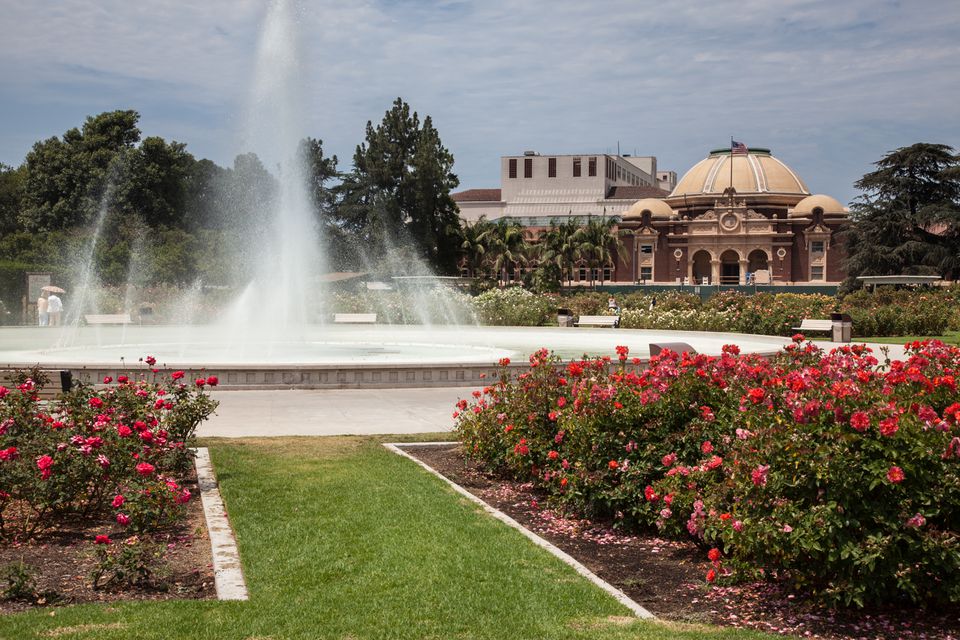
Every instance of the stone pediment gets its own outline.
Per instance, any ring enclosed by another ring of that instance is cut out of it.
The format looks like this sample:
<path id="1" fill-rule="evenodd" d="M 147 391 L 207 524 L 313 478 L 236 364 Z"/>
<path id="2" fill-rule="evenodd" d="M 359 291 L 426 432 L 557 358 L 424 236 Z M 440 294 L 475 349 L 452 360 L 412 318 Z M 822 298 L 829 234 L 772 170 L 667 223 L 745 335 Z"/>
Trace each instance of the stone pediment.
<path id="1" fill-rule="evenodd" d="M 822 224 L 818 223 L 811 226 L 803 230 L 805 235 L 818 234 L 827 235 L 831 235 L 832 231 L 827 227 Z"/>

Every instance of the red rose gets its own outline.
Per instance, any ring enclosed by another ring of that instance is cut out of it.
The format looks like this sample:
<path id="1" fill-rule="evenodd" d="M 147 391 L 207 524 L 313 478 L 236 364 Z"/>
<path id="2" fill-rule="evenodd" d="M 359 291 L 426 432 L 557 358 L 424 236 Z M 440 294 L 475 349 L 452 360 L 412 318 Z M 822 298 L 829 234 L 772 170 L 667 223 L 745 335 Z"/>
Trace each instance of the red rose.
<path id="1" fill-rule="evenodd" d="M 891 466 L 886 475 L 887 479 L 892 483 L 897 484 L 901 483 L 905 478 L 905 474 L 901 468 L 897 466 Z"/>
<path id="2" fill-rule="evenodd" d="M 218 385 L 219 381 L 217 376 L 208 376 L 207 381 L 207 385 L 212 387 Z"/>
<path id="3" fill-rule="evenodd" d="M 99 544 L 108 545 L 112 543 L 112 542 L 108 535 L 101 534 L 95 537 L 95 544 Z"/>
<path id="4" fill-rule="evenodd" d="M 147 477 L 153 474 L 155 470 L 155 468 L 151 463 L 142 462 L 136 465 L 136 471 L 142 476 Z"/>
<path id="5" fill-rule="evenodd" d="M 171 378 L 175 380 L 178 380 L 183 378 L 185 374 L 183 371 L 177 370 L 179 371 L 175 371 L 171 374 Z"/>

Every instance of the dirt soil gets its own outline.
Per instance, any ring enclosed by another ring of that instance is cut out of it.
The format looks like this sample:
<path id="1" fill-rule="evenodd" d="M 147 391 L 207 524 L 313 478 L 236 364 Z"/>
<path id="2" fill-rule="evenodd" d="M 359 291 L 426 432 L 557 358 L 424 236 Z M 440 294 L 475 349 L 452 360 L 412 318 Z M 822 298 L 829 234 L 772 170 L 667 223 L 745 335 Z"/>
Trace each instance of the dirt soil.
<path id="1" fill-rule="evenodd" d="M 0 572 L 21 562 L 28 566 L 33 582 L 35 601 L 19 599 L 12 600 L 0 598 L 0 614 L 26 610 L 38 606 L 134 600 L 195 599 L 216 598 L 211 548 L 194 470 L 181 484 L 193 494 L 187 505 L 187 517 L 181 525 L 158 534 L 154 539 L 165 547 L 162 565 L 152 586 L 94 589 L 90 577 L 95 565 L 93 538 L 99 534 L 108 534 L 116 546 L 129 537 L 122 527 L 110 519 L 73 521 L 45 534 L 39 539 L 23 544 L 4 543 L 0 548 Z M 0 585 L 0 594 L 10 586 L 4 580 Z"/>
<path id="2" fill-rule="evenodd" d="M 463 457 L 457 444 L 437 446 L 409 446 L 404 450 L 487 503 L 512 517 L 525 527 L 551 542 L 660 618 L 685 622 L 708 623 L 803 637 L 835 640 L 861 638 L 960 639 L 960 613 L 936 612 L 914 608 L 898 609 L 832 610 L 790 593 L 775 583 L 761 582 L 727 587 L 709 587 L 704 578 L 710 566 L 704 549 L 691 542 L 670 541 L 647 535 L 628 535 L 614 529 L 610 523 L 592 522 L 560 513 L 548 507 L 546 496 L 531 485 L 499 478 L 485 471 L 476 463 Z"/>

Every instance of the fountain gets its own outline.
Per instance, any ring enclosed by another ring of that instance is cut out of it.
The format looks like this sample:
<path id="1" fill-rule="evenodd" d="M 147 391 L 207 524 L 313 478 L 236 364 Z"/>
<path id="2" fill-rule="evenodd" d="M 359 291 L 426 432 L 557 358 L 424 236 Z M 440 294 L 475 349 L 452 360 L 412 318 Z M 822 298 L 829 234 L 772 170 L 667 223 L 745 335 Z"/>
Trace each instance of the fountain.
<path id="1" fill-rule="evenodd" d="M 744 335 L 593 329 L 407 325 L 353 326 L 310 324 L 305 298 L 322 296 L 317 277 L 327 269 L 296 147 L 305 134 L 299 67 L 301 56 L 296 20 L 290 0 L 275 0 L 268 11 L 259 44 L 246 145 L 280 166 L 278 195 L 263 223 L 251 236 L 244 255 L 255 256 L 251 281 L 216 325 L 191 324 L 192 310 L 201 295 L 199 283 L 184 293 L 182 323 L 177 326 L 79 326 L 79 316 L 91 289 L 91 262 L 97 239 L 92 241 L 81 287 L 75 294 L 75 318 L 51 347 L 50 330 L 27 327 L 0 331 L 0 368 L 20 368 L 39 364 L 45 368 L 71 369 L 77 379 L 91 384 L 126 371 L 144 356 L 153 355 L 160 363 L 200 373 L 204 368 L 219 375 L 222 386 L 230 388 L 309 388 L 431 386 L 476 386 L 491 378 L 501 357 L 523 362 L 528 354 L 545 345 L 568 359 L 588 354 L 613 356 L 617 345 L 629 345 L 632 355 L 646 356 L 648 343 L 684 341 L 702 353 L 719 353 L 724 343 L 735 342 L 745 351 L 768 352 L 778 351 L 786 340 Z M 436 302 L 420 288 L 407 288 L 412 296 L 421 296 L 413 307 L 417 312 Z M 406 275 L 419 276 L 428 272 L 423 265 L 407 263 Z M 101 207 L 100 226 L 111 195 L 108 188 Z M 449 308 L 439 314 L 448 321 L 459 316 Z"/>

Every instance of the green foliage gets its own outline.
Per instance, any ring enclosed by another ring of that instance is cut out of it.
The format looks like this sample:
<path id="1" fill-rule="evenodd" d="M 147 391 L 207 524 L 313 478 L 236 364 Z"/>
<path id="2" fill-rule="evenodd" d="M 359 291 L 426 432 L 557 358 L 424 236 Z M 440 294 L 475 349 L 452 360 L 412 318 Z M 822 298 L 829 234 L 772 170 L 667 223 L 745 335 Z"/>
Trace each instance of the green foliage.
<path id="1" fill-rule="evenodd" d="M 844 235 L 848 257 L 845 264 L 848 274 L 847 286 L 856 287 L 855 277 L 861 275 L 920 274 L 938 274 L 953 280 L 960 271 L 960 159 L 949 145 L 918 143 L 891 152 L 876 163 L 877 169 L 866 175 L 855 185 L 865 192 L 853 208 L 853 221 Z"/>
<path id="2" fill-rule="evenodd" d="M 119 543 L 98 544 L 94 550 L 95 566 L 91 574 L 94 589 L 102 589 L 114 587 L 152 585 L 160 573 L 163 559 L 163 552 L 161 546 L 146 539 L 133 536 Z"/>
<path id="3" fill-rule="evenodd" d="M 452 171 L 453 156 L 442 144 L 429 116 L 421 122 L 418 115 L 402 99 L 398 98 L 377 127 L 368 120 L 365 142 L 358 146 L 354 155 L 354 169 L 346 175 L 340 188 L 342 202 L 336 213 L 336 223 L 355 232 L 355 239 L 375 255 L 402 241 L 411 242 L 422 259 L 442 273 L 454 272 L 457 253 L 459 221 L 456 205 L 450 197 L 450 191 L 460 183 Z"/>
<path id="4" fill-rule="evenodd" d="M 781 354 L 768 360 L 726 346 L 721 358 L 668 352 L 651 359 L 646 370 L 631 369 L 626 347 L 617 347 L 620 367 L 601 359 L 562 363 L 544 349 L 531 355 L 529 371 L 506 370 L 472 402 L 459 402 L 457 430 L 465 451 L 495 470 L 537 485 L 554 501 L 593 517 L 609 518 L 620 526 L 659 531 L 660 535 L 693 539 L 721 550 L 725 565 L 715 560 L 722 581 L 765 575 L 833 603 L 862 606 L 867 603 L 960 603 L 960 397 L 954 375 L 960 365 L 960 349 L 933 342 L 912 344 L 905 361 L 893 362 L 886 370 L 862 347 L 843 346 L 827 354 L 799 336 Z"/>

